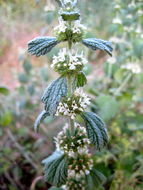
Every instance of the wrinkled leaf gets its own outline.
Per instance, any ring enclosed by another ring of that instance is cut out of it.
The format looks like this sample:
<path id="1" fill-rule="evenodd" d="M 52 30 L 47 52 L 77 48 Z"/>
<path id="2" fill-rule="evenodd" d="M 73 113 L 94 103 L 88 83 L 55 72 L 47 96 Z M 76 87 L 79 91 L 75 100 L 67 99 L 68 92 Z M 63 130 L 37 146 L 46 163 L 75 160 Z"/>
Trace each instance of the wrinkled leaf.
<path id="1" fill-rule="evenodd" d="M 48 114 L 44 109 L 39 115 L 36 120 L 34 124 L 34 128 L 37 133 L 40 123 L 48 116 Z"/>
<path id="2" fill-rule="evenodd" d="M 110 42 L 104 40 L 93 38 L 86 38 L 88 39 L 84 39 L 82 42 L 84 45 L 92 49 L 92 50 L 96 50 L 99 49 L 105 51 L 111 56 L 112 56 L 112 52 L 113 50 L 111 42 Z"/>
<path id="3" fill-rule="evenodd" d="M 44 55 L 51 51 L 51 49 L 59 43 L 55 37 L 39 37 L 35 38 L 29 42 L 28 43 L 28 52 L 33 55 L 39 56 Z"/>
<path id="4" fill-rule="evenodd" d="M 100 187 L 101 187 L 101 186 L 104 182 L 105 184 L 106 178 L 102 173 L 95 169 L 93 169 L 87 177 L 86 175 L 86 179 L 87 183 L 86 182 L 87 186 L 86 184 L 86 190 L 95 190 Z"/>
<path id="5" fill-rule="evenodd" d="M 81 113 L 83 114 L 81 115 L 85 122 L 86 126 L 87 133 L 88 135 L 89 140 L 90 138 L 91 143 L 95 145 L 96 149 L 100 150 L 102 148 L 107 144 L 108 140 L 107 130 L 104 123 L 95 113 L 91 112 L 83 112 L 85 113 Z"/>
<path id="6" fill-rule="evenodd" d="M 50 115 L 54 115 L 57 109 L 57 107 L 62 97 L 66 96 L 67 94 L 67 85 L 66 78 L 62 77 L 59 78 L 51 83 L 46 89 L 42 97 L 42 101 L 45 105 L 45 109 L 48 114 Z"/>
<path id="7" fill-rule="evenodd" d="M 87 82 L 86 76 L 85 76 L 84 72 L 79 72 L 76 76 L 76 86 L 79 87 L 83 87 Z"/>
<path id="8" fill-rule="evenodd" d="M 67 161 L 63 154 L 59 151 L 55 151 L 49 158 L 45 159 L 42 163 L 46 164 L 45 165 L 45 180 L 50 184 L 54 186 L 59 187 L 64 184 L 66 183 L 67 175 L 68 166 Z"/>

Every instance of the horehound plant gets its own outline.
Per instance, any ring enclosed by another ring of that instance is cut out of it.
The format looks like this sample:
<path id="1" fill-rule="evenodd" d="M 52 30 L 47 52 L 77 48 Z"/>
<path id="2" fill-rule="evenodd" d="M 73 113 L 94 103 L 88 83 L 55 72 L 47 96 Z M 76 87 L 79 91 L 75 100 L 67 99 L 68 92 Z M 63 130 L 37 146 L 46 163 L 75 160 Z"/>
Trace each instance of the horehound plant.
<path id="1" fill-rule="evenodd" d="M 96 151 L 100 150 L 107 144 L 108 140 L 107 131 L 104 123 L 94 112 L 86 112 L 85 110 L 90 103 L 90 98 L 81 89 L 87 82 L 85 74 L 82 70 L 87 61 L 84 57 L 83 52 L 80 53 L 76 51 L 76 44 L 80 43 L 94 50 L 99 49 L 106 52 L 110 55 L 112 54 L 112 50 L 111 43 L 100 39 L 92 38 L 83 39 L 86 29 L 80 22 L 80 14 L 77 8 L 77 0 L 61 0 L 60 2 L 62 7 L 59 12 L 59 25 L 54 30 L 56 37 L 52 37 L 44 36 L 35 38 L 28 43 L 28 52 L 33 55 L 39 56 L 44 55 L 51 51 L 56 45 L 62 42 L 67 42 L 67 48 L 64 48 L 59 51 L 58 55 L 53 56 L 53 61 L 51 65 L 52 69 L 60 74 L 59 78 L 51 83 L 46 89 L 42 97 L 42 101 L 45 105 L 44 109 L 37 118 L 35 124 L 35 129 L 37 130 L 41 122 L 48 116 L 62 116 L 67 118 L 67 122 L 60 133 L 55 137 L 56 150 L 53 154 L 42 162 L 45 166 L 45 180 L 53 186 L 52 189 L 81 190 L 93 190 L 98 188 L 104 182 L 105 178 L 102 173 L 95 169 L 94 166 L 92 155 L 89 150 L 89 146 L 94 145 Z M 81 118 L 84 122 L 85 126 L 81 126 L 78 122 Z"/>

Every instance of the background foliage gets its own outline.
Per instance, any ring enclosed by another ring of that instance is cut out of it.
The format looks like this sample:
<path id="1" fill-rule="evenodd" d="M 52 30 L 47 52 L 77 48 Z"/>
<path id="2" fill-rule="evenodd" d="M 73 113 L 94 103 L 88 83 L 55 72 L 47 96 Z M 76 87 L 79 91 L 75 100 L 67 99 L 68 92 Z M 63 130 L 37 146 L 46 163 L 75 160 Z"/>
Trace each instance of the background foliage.
<path id="1" fill-rule="evenodd" d="M 120 0 L 116 0 L 112 2 L 104 0 L 83 0 L 79 5 L 83 18 L 84 22 L 89 30 L 85 37 L 92 37 L 91 33 L 95 34 L 97 38 L 100 36 L 105 40 L 109 38 L 113 43 L 115 49 L 113 59 L 106 59 L 105 54 L 98 51 L 96 53 L 85 48 L 86 53 L 91 63 L 84 69 L 88 77 L 89 81 L 86 87 L 91 97 L 96 97 L 92 103 L 91 110 L 99 114 L 106 122 L 110 139 L 107 149 L 100 152 L 96 152 L 94 160 L 97 168 L 108 178 L 104 185 L 104 190 L 141 190 L 143 187 L 143 135 L 142 131 L 143 127 L 143 72 L 136 73 L 124 67 L 130 63 L 137 64 L 141 67 L 143 51 L 143 38 L 142 34 L 143 28 L 143 5 L 142 1 Z M 51 186 L 44 184 L 42 166 L 38 164 L 49 154 L 53 151 L 54 147 L 52 139 L 62 127 L 63 119 L 57 119 L 47 118 L 41 126 L 40 134 L 35 133 L 33 129 L 33 123 L 39 111 L 42 110 L 42 104 L 39 103 L 43 90 L 56 75 L 50 70 L 49 65 L 51 62 L 52 54 L 58 52 L 58 47 L 53 50 L 46 58 L 30 59 L 25 50 L 28 41 L 39 34 L 44 35 L 50 35 L 57 19 L 57 2 L 49 1 L 29 0 L 7 0 L 5 1 L 1 0 L 0 4 L 1 22 L 0 20 L 1 38 L 0 61 L 0 140 L 0 189 L 5 190 L 25 190 L 30 189 L 45 190 Z"/>

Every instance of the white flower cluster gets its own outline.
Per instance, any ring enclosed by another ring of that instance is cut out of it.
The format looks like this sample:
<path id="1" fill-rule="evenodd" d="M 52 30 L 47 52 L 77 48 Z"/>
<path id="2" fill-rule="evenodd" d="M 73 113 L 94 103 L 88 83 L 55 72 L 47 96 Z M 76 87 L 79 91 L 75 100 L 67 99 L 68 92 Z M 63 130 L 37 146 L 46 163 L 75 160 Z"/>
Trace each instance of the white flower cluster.
<path id="1" fill-rule="evenodd" d="M 126 69 L 131 71 L 132 73 L 137 74 L 141 73 L 141 69 L 140 65 L 132 63 L 129 63 L 125 65 L 120 66 L 122 67 L 120 68 Z"/>
<path id="2" fill-rule="evenodd" d="M 64 21 L 63 20 L 60 16 L 59 19 L 59 25 L 54 28 L 54 29 L 59 35 L 62 31 L 62 33 L 65 33 L 67 28 L 68 28 L 67 23 L 68 22 Z"/>
<path id="3" fill-rule="evenodd" d="M 56 116 L 63 115 L 71 117 L 71 119 L 75 119 L 76 115 L 77 114 L 83 111 L 84 111 L 84 110 L 90 103 L 90 98 L 84 93 L 83 93 L 81 89 L 77 89 L 71 98 L 68 98 L 59 103 L 58 107 L 57 108 L 56 114 L 55 114 Z"/>
<path id="4" fill-rule="evenodd" d="M 113 24 L 122 24 L 122 20 L 118 17 L 115 17 L 112 21 Z"/>
<path id="5" fill-rule="evenodd" d="M 68 181 L 65 187 L 65 189 L 74 189 L 73 186 L 76 188 L 76 185 L 78 188 L 82 188 L 84 180 L 82 183 L 82 178 L 83 180 L 87 174 L 88 176 L 93 167 L 93 161 L 91 158 L 91 154 L 89 154 L 88 147 L 90 143 L 90 142 L 87 136 L 86 129 L 78 124 L 76 123 L 74 123 L 73 130 L 73 134 L 70 132 L 68 124 L 66 124 L 62 131 L 61 131 L 55 139 L 57 149 L 60 150 L 65 153 L 68 157 L 68 164 L 69 162 L 68 171 Z M 68 187 L 72 187 L 73 188 L 68 188 Z"/>
<path id="6" fill-rule="evenodd" d="M 107 59 L 107 62 L 110 64 L 115 64 L 117 60 L 116 59 L 115 57 L 111 57 Z"/>
<path id="7" fill-rule="evenodd" d="M 82 66 L 86 64 L 87 64 L 87 60 L 83 57 L 83 51 L 81 54 L 68 52 L 69 51 L 65 48 L 64 48 L 60 50 L 58 54 L 58 55 L 53 57 L 53 61 L 51 65 L 51 68 L 58 69 L 58 68 L 70 70 L 76 70 L 78 66 Z"/>
<path id="8" fill-rule="evenodd" d="M 75 123 L 74 124 L 73 131 L 78 133 L 77 136 L 73 136 L 70 142 L 66 135 L 69 130 L 69 126 L 66 123 L 63 129 L 58 135 L 55 139 L 56 145 L 57 150 L 60 150 L 69 155 L 68 156 L 68 157 L 75 158 L 77 154 L 77 153 L 81 155 L 86 153 L 87 154 L 88 154 L 88 150 L 87 148 L 90 143 L 89 138 L 88 140 L 86 130 L 85 128 L 80 126 L 79 124 Z"/>
<path id="9" fill-rule="evenodd" d="M 60 16 L 59 21 L 59 25 L 54 28 L 54 29 L 57 34 L 64 33 L 65 33 L 68 28 L 69 30 L 69 27 L 66 21 L 64 21 Z M 78 19 L 77 21 L 75 21 L 74 20 L 73 25 L 70 29 L 72 30 L 72 33 L 80 34 L 83 30 L 86 30 L 86 28 L 83 24 L 82 25 Z"/>
<path id="10" fill-rule="evenodd" d="M 78 20 L 76 21 L 75 21 L 72 29 L 73 33 L 81 33 L 81 31 L 86 30 L 86 27 L 85 26 L 81 24 L 79 20 Z"/>

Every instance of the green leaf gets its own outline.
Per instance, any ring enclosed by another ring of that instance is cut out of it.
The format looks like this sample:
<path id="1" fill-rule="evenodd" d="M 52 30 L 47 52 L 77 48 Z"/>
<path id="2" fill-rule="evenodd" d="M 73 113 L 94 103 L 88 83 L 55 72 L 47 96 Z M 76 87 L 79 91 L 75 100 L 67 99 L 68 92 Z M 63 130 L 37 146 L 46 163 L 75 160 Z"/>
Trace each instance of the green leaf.
<path id="1" fill-rule="evenodd" d="M 95 113 L 91 112 L 83 112 L 81 116 L 84 120 L 86 125 L 87 135 L 88 133 L 88 138 L 90 139 L 91 143 L 95 145 L 96 149 L 99 150 L 105 146 L 107 144 L 108 140 L 107 130 L 104 123 Z"/>
<path id="2" fill-rule="evenodd" d="M 0 87 L 0 94 L 7 95 L 9 94 L 9 90 L 5 87 Z"/>
<path id="3" fill-rule="evenodd" d="M 45 109 L 48 114 L 50 115 L 54 115 L 57 109 L 57 107 L 62 97 L 66 96 L 67 94 L 67 84 L 66 79 L 65 77 L 61 77 L 51 83 L 46 89 L 42 97 L 42 101 L 45 105 Z"/>
<path id="4" fill-rule="evenodd" d="M 34 124 L 34 128 L 37 133 L 40 123 L 49 115 L 44 109 L 40 114 L 39 114 L 39 115 L 36 120 Z"/>
<path id="5" fill-rule="evenodd" d="M 95 50 L 99 49 L 105 51 L 111 56 L 112 56 L 112 52 L 113 50 L 111 42 L 106 41 L 104 40 L 93 38 L 86 38 L 88 39 L 84 39 L 82 42 L 83 44 L 89 48 L 93 49 L 91 50 Z"/>
<path id="6" fill-rule="evenodd" d="M 59 43 L 55 37 L 39 37 L 35 38 L 29 42 L 28 43 L 28 52 L 33 55 L 36 55 L 37 57 L 43 55 L 44 55 L 51 51 L 51 49 Z"/>
<path id="7" fill-rule="evenodd" d="M 84 72 L 79 72 L 76 76 L 76 86 L 79 87 L 83 87 L 87 82 L 86 76 L 85 76 Z"/>
<path id="8" fill-rule="evenodd" d="M 43 163 L 45 164 L 45 180 L 50 184 L 54 186 L 59 187 L 66 183 L 67 175 L 68 166 L 67 161 L 63 154 L 59 151 L 55 151 L 53 154 L 42 162 Z"/>
<path id="9" fill-rule="evenodd" d="M 107 95 L 102 95 L 98 97 L 97 96 L 96 101 L 100 109 L 99 113 L 105 121 L 109 121 L 111 118 L 116 117 L 114 116 L 118 113 L 119 109 L 119 105 L 118 103 L 113 96 Z"/>
<path id="10" fill-rule="evenodd" d="M 80 13 L 78 12 L 62 12 L 61 14 L 61 18 L 62 17 L 64 21 L 70 21 L 79 20 L 80 16 Z"/>
<path id="11" fill-rule="evenodd" d="M 86 185 L 86 190 L 95 190 L 100 187 L 101 187 L 104 182 L 105 184 L 106 178 L 102 173 L 95 169 L 93 169 L 90 173 L 90 175 L 86 176 L 86 179 L 87 183 L 86 181 L 87 187 Z"/>

